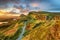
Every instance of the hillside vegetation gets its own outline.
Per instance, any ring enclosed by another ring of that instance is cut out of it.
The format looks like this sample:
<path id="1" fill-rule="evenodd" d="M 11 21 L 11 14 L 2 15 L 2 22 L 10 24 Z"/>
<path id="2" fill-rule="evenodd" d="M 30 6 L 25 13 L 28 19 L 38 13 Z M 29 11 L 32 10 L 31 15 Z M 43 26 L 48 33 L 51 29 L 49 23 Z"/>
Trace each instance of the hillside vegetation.
<path id="1" fill-rule="evenodd" d="M 25 37 L 24 36 L 22 40 L 60 40 L 60 14 L 59 13 L 49 13 L 49 12 L 30 12 L 30 14 L 28 16 L 30 16 L 31 18 L 34 19 L 34 22 L 33 23 L 30 23 L 31 26 L 30 27 L 29 29 L 32 30 Z M 33 24 L 33 25 L 32 25 Z M 32 27 L 32 28 L 31 27 Z M 30 29 L 31 28 L 31 29 Z"/>
<path id="2" fill-rule="evenodd" d="M 22 29 L 24 26 L 25 21 L 27 24 L 26 23 L 25 34 L 24 32 L 22 40 L 60 40 L 60 13 L 56 13 L 44 12 L 30 12 L 28 13 L 30 14 L 26 15 L 21 14 L 20 16 L 20 19 L 18 20 L 13 21 L 11 20 L 12 23 L 10 23 L 12 24 L 6 27 L 4 26 L 0 28 L 0 40 L 16 40 L 18 38 L 22 31 Z"/>

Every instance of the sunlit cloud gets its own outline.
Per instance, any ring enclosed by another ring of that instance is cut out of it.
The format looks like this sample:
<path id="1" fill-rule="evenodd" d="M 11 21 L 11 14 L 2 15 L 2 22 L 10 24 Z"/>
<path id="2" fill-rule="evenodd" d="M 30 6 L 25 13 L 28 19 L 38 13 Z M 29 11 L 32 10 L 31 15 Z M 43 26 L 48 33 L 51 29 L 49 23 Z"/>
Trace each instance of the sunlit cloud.
<path id="1" fill-rule="evenodd" d="M 39 3 L 31 3 L 30 5 L 33 7 L 38 7 L 39 5 Z"/>

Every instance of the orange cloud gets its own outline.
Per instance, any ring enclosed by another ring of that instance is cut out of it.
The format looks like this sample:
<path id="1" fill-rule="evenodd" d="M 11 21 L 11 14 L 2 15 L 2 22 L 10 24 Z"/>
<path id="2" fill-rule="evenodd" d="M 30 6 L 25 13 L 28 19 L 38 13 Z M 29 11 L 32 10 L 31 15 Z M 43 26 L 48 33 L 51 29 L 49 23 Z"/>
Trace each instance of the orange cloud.
<path id="1" fill-rule="evenodd" d="M 31 6 L 36 7 L 40 6 L 39 5 L 39 3 L 31 3 Z"/>

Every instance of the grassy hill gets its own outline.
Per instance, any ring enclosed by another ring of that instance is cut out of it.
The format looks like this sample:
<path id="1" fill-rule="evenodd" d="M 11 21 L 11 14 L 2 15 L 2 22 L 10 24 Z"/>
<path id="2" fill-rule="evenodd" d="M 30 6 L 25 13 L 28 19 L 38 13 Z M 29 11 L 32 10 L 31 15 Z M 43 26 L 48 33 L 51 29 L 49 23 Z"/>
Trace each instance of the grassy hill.
<path id="1" fill-rule="evenodd" d="M 60 13 L 56 13 L 44 12 L 29 12 L 29 14 L 27 15 L 21 14 L 19 18 L 19 20 L 13 21 L 11 19 L 12 24 L 10 26 L 6 27 L 2 28 L 4 27 L 0 28 L 0 39 L 3 40 L 16 40 L 18 38 L 22 31 L 23 26 L 24 28 L 24 23 L 26 22 L 27 23 L 26 26 L 23 36 L 22 40 L 56 40 L 60 40 L 59 38 L 60 38 L 59 34 L 60 35 L 59 33 L 60 29 L 59 31 L 60 25 Z"/>
<path id="2" fill-rule="evenodd" d="M 30 12 L 28 16 L 30 16 L 33 19 L 35 20 L 32 23 L 29 24 L 34 24 L 30 26 L 31 29 L 30 32 L 26 36 L 24 36 L 22 40 L 60 40 L 59 38 L 60 38 L 60 36 L 59 36 L 60 34 L 59 34 L 60 32 L 57 31 L 60 31 L 59 29 L 60 28 L 60 13 L 50 13 L 50 12 Z M 55 33 L 55 32 L 57 32 Z M 36 21 L 37 21 L 37 22 Z M 27 27 L 28 27 L 28 26 Z M 33 27 L 32 26 L 33 26 Z M 32 28 L 31 27 L 32 27 Z"/>

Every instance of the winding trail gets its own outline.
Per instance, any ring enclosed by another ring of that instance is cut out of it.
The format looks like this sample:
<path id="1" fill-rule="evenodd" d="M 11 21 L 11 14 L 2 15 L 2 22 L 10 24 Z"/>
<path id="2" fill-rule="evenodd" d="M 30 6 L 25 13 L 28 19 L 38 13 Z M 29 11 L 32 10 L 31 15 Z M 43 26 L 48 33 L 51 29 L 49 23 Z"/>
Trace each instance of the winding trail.
<path id="1" fill-rule="evenodd" d="M 28 22 L 25 22 L 24 25 L 24 27 L 22 27 L 22 31 L 21 34 L 20 34 L 18 39 L 16 40 L 21 40 L 23 36 L 24 32 L 25 34 L 26 23 Z"/>

